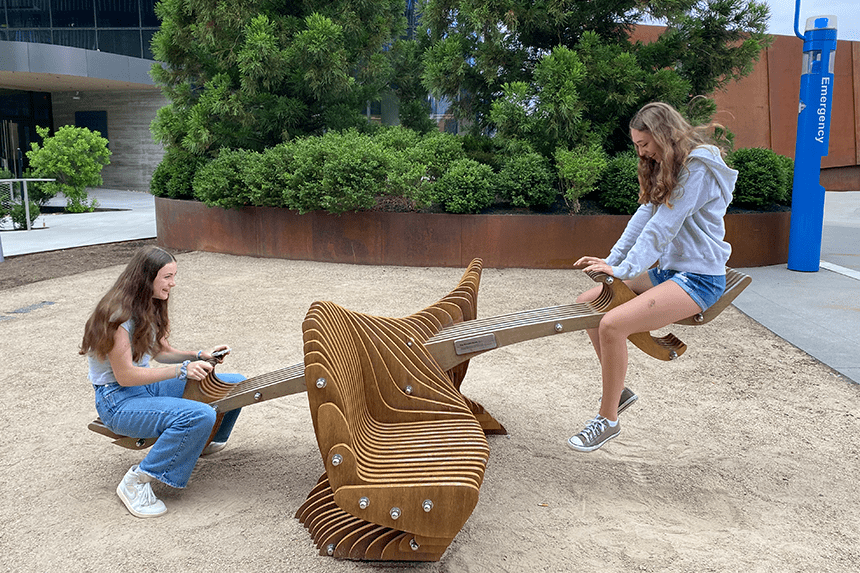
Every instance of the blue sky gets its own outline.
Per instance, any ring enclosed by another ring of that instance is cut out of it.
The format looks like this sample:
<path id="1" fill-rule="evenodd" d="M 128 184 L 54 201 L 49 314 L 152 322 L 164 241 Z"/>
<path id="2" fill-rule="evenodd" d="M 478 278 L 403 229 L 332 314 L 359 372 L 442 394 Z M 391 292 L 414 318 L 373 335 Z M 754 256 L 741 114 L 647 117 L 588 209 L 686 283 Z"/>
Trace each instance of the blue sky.
<path id="1" fill-rule="evenodd" d="M 847 40 L 860 41 L 860 7 L 857 0 L 800 0 L 800 10 L 799 29 L 802 34 L 805 30 L 806 19 L 813 16 L 828 15 L 835 15 L 837 19 L 837 37 L 841 40 Z M 794 30 L 795 0 L 765 0 L 769 7 L 771 13 L 768 32 L 772 34 L 794 36 Z"/>

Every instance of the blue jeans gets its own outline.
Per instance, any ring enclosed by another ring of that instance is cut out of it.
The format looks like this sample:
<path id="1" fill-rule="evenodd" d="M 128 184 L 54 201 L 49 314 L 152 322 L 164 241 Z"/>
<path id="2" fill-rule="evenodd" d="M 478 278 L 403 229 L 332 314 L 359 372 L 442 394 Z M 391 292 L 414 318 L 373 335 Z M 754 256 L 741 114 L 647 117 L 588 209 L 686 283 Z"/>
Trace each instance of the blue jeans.
<path id="1" fill-rule="evenodd" d="M 656 268 L 652 268 L 648 272 L 652 285 L 656 286 L 668 280 L 675 282 L 698 304 L 702 311 L 706 310 L 716 302 L 724 293 L 726 286 L 726 275 L 707 275 Z"/>
<path id="2" fill-rule="evenodd" d="M 102 422 L 116 434 L 137 438 L 158 438 L 139 465 L 141 471 L 173 487 L 184 488 L 215 424 L 217 414 L 209 404 L 181 398 L 185 388 L 185 381 L 175 378 L 147 385 L 126 387 L 115 384 L 95 386 L 95 405 Z M 220 427 L 212 441 L 226 442 L 241 410 L 236 409 L 225 414 Z M 234 384 L 246 379 L 238 374 L 219 374 L 218 378 L 225 382 Z"/>

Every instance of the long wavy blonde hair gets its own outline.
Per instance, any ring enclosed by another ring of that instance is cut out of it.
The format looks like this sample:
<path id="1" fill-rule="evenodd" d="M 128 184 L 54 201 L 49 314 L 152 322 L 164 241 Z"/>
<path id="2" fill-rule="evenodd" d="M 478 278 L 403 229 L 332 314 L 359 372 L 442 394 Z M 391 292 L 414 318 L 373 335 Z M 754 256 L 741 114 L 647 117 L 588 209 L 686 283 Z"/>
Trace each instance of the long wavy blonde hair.
<path id="1" fill-rule="evenodd" d="M 99 360 L 104 360 L 113 347 L 116 329 L 127 320 L 134 319 L 135 326 L 131 344 L 133 361 L 139 361 L 144 354 L 158 354 L 160 341 L 169 335 L 168 301 L 153 298 L 153 285 L 160 269 L 175 260 L 174 256 L 159 247 L 151 246 L 139 249 L 134 255 L 115 283 L 99 302 L 86 324 L 79 354 L 84 355 L 92 352 Z"/>
<path id="2" fill-rule="evenodd" d="M 671 208 L 670 198 L 672 191 L 676 188 L 683 169 L 691 151 L 700 145 L 714 143 L 710 135 L 717 124 L 692 127 L 675 108 L 663 102 L 654 102 L 646 105 L 630 120 L 629 128 L 649 133 L 662 150 L 661 162 L 648 157 L 639 156 L 638 177 L 640 187 L 639 204 L 651 203 L 656 205 L 665 204 Z"/>

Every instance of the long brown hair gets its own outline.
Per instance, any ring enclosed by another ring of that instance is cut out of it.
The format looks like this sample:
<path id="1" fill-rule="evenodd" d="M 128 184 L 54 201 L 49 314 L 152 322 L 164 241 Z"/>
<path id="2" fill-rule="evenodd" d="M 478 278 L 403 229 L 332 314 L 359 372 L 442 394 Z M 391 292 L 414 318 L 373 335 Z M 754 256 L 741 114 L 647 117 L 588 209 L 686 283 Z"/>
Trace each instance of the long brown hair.
<path id="1" fill-rule="evenodd" d="M 654 102 L 646 105 L 631 119 L 629 128 L 649 133 L 662 150 L 661 162 L 645 156 L 639 156 L 638 177 L 640 186 L 639 203 L 643 204 L 652 203 L 656 205 L 665 204 L 671 207 L 670 197 L 677 184 L 690 152 L 698 146 L 713 142 L 709 134 L 717 124 L 692 127 L 676 109 L 666 103 Z"/>
<path id="2" fill-rule="evenodd" d="M 125 320 L 134 319 L 135 325 L 131 343 L 133 361 L 139 361 L 145 353 L 156 354 L 159 349 L 160 341 L 169 335 L 168 301 L 153 298 L 153 284 L 161 268 L 175 260 L 174 256 L 159 247 L 150 246 L 139 249 L 133 256 L 110 290 L 104 295 L 87 321 L 79 354 L 93 353 L 100 360 L 104 360 L 113 347 L 115 331 Z"/>

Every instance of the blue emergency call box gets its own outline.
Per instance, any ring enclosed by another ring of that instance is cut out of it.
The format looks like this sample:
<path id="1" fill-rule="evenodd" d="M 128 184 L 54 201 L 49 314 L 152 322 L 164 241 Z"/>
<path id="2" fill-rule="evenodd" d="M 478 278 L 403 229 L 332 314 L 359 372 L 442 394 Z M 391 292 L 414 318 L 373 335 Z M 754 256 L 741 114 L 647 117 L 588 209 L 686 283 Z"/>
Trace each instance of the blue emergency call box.
<path id="1" fill-rule="evenodd" d="M 819 271 L 823 225 L 825 190 L 820 184 L 821 157 L 828 155 L 830 124 L 833 97 L 834 71 L 837 42 L 837 20 L 835 16 L 815 16 L 807 19 L 805 35 L 801 36 L 796 29 L 796 34 L 804 40 L 794 168 L 788 262 L 788 269 L 796 271 L 815 272 Z"/>

